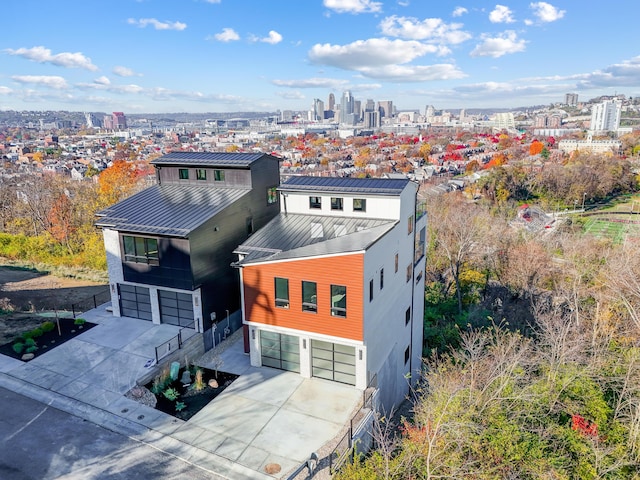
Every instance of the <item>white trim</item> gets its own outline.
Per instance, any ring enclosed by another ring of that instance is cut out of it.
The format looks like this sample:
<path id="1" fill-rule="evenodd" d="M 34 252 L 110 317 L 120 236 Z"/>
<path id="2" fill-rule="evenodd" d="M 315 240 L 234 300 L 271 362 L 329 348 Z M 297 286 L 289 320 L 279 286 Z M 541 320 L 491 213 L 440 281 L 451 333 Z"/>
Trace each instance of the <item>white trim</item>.
<path id="1" fill-rule="evenodd" d="M 250 267 L 256 265 L 263 265 L 281 263 L 304 260 L 329 258 L 346 256 L 355 255 L 362 255 L 366 253 L 366 249 L 353 252 L 346 252 L 331 254 L 308 256 L 304 256 L 286 259 L 274 260 L 259 261 L 255 261 L 239 266 L 242 268 Z"/>
<path id="2" fill-rule="evenodd" d="M 305 330 L 300 330 L 277 326 L 256 322 L 244 321 L 245 324 L 258 330 L 262 330 L 271 331 L 275 333 L 281 333 L 294 336 L 325 341 L 333 343 L 338 343 L 356 347 L 363 347 L 365 342 L 356 340 L 322 334 Z"/>

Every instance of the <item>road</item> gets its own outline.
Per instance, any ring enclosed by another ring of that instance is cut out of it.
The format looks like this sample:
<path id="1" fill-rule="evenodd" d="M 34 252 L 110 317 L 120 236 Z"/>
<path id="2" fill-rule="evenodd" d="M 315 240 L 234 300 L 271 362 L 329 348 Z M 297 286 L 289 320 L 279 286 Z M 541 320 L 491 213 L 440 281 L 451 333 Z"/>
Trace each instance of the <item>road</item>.
<path id="1" fill-rule="evenodd" d="M 0 480 L 97 479 L 121 480 L 140 479 L 218 480 L 223 478 L 150 446 L 105 429 L 89 422 L 0 387 Z"/>

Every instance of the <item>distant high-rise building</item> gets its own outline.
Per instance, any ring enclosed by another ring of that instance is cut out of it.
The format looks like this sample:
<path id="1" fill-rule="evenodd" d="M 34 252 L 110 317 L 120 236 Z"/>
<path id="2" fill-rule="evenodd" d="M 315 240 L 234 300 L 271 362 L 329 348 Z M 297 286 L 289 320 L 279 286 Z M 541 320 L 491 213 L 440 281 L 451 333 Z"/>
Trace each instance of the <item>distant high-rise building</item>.
<path id="1" fill-rule="evenodd" d="M 351 93 L 352 92 L 348 90 L 343 93 L 340 106 L 340 123 L 354 125 L 354 112 L 355 102 L 354 98 Z"/>
<path id="2" fill-rule="evenodd" d="M 328 99 L 328 110 L 333 111 L 334 111 L 335 107 L 335 95 L 332 93 L 330 93 Z"/>
<path id="3" fill-rule="evenodd" d="M 319 99 L 314 99 L 313 104 L 311 116 L 311 121 L 317 122 L 321 122 L 325 119 L 324 112 L 324 102 Z"/>
<path id="4" fill-rule="evenodd" d="M 113 126 L 112 128 L 116 130 L 123 130 L 127 128 L 127 125 L 126 118 L 123 112 L 114 112 L 112 113 L 113 121 Z"/>
<path id="5" fill-rule="evenodd" d="M 113 116 L 109 115 L 105 115 L 103 118 L 103 126 L 105 130 L 113 130 L 114 128 L 114 121 Z"/>
<path id="6" fill-rule="evenodd" d="M 364 111 L 366 112 L 370 112 L 375 111 L 375 103 L 373 99 L 367 99 L 365 104 L 365 108 Z"/>
<path id="7" fill-rule="evenodd" d="M 620 123 L 622 104 L 620 100 L 616 99 L 614 100 L 606 100 L 601 103 L 597 104 L 592 107 L 592 111 L 590 129 L 593 131 L 614 131 L 618 130 Z"/>
<path id="8" fill-rule="evenodd" d="M 429 117 L 433 117 L 435 114 L 435 110 L 434 106 L 430 105 L 427 105 L 425 109 L 425 116 L 428 120 Z"/>
<path id="9" fill-rule="evenodd" d="M 391 118 L 393 115 L 393 102 L 391 101 L 379 101 L 378 104 L 378 108 L 380 113 L 380 117 L 383 118 Z"/>
<path id="10" fill-rule="evenodd" d="M 466 112 L 465 109 L 461 109 L 459 115 L 459 119 L 462 123 L 464 121 L 466 116 Z"/>
<path id="11" fill-rule="evenodd" d="M 569 93 L 565 94 L 565 104 L 571 106 L 577 106 L 578 100 L 578 94 L 574 93 Z"/>
<path id="12" fill-rule="evenodd" d="M 373 111 L 364 111 L 364 128 L 380 128 L 380 113 L 374 109 Z"/>

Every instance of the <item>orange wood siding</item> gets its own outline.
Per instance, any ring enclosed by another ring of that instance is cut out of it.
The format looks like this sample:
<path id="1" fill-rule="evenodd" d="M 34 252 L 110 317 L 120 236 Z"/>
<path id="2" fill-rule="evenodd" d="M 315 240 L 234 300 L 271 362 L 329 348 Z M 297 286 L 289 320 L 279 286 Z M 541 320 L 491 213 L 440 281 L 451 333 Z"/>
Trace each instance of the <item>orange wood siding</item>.
<path id="1" fill-rule="evenodd" d="M 364 254 L 355 254 L 323 258 L 316 258 L 249 266 L 243 268 L 245 311 L 247 321 L 261 323 L 355 340 L 363 340 L 363 276 Z M 330 291 L 331 285 L 343 285 L 347 287 L 346 317 L 331 316 Z M 302 311 L 302 280 L 317 283 L 317 313 Z M 274 277 L 289 279 L 289 308 L 275 307 Z"/>

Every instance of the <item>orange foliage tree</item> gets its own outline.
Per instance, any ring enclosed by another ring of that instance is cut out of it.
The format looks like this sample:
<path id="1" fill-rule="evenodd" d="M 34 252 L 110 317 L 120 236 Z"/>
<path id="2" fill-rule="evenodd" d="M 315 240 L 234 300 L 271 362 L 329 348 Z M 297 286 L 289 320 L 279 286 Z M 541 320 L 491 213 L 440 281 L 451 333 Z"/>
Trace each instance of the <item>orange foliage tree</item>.
<path id="1" fill-rule="evenodd" d="M 105 207 L 113 204 L 131 195 L 135 189 L 142 173 L 135 163 L 120 160 L 114 162 L 112 166 L 103 171 L 99 176 L 98 181 L 98 199 L 99 207 Z"/>
<path id="2" fill-rule="evenodd" d="M 544 147 L 544 143 L 537 141 L 539 140 L 535 140 L 530 144 L 529 151 L 530 155 L 534 156 L 541 153 Z"/>

